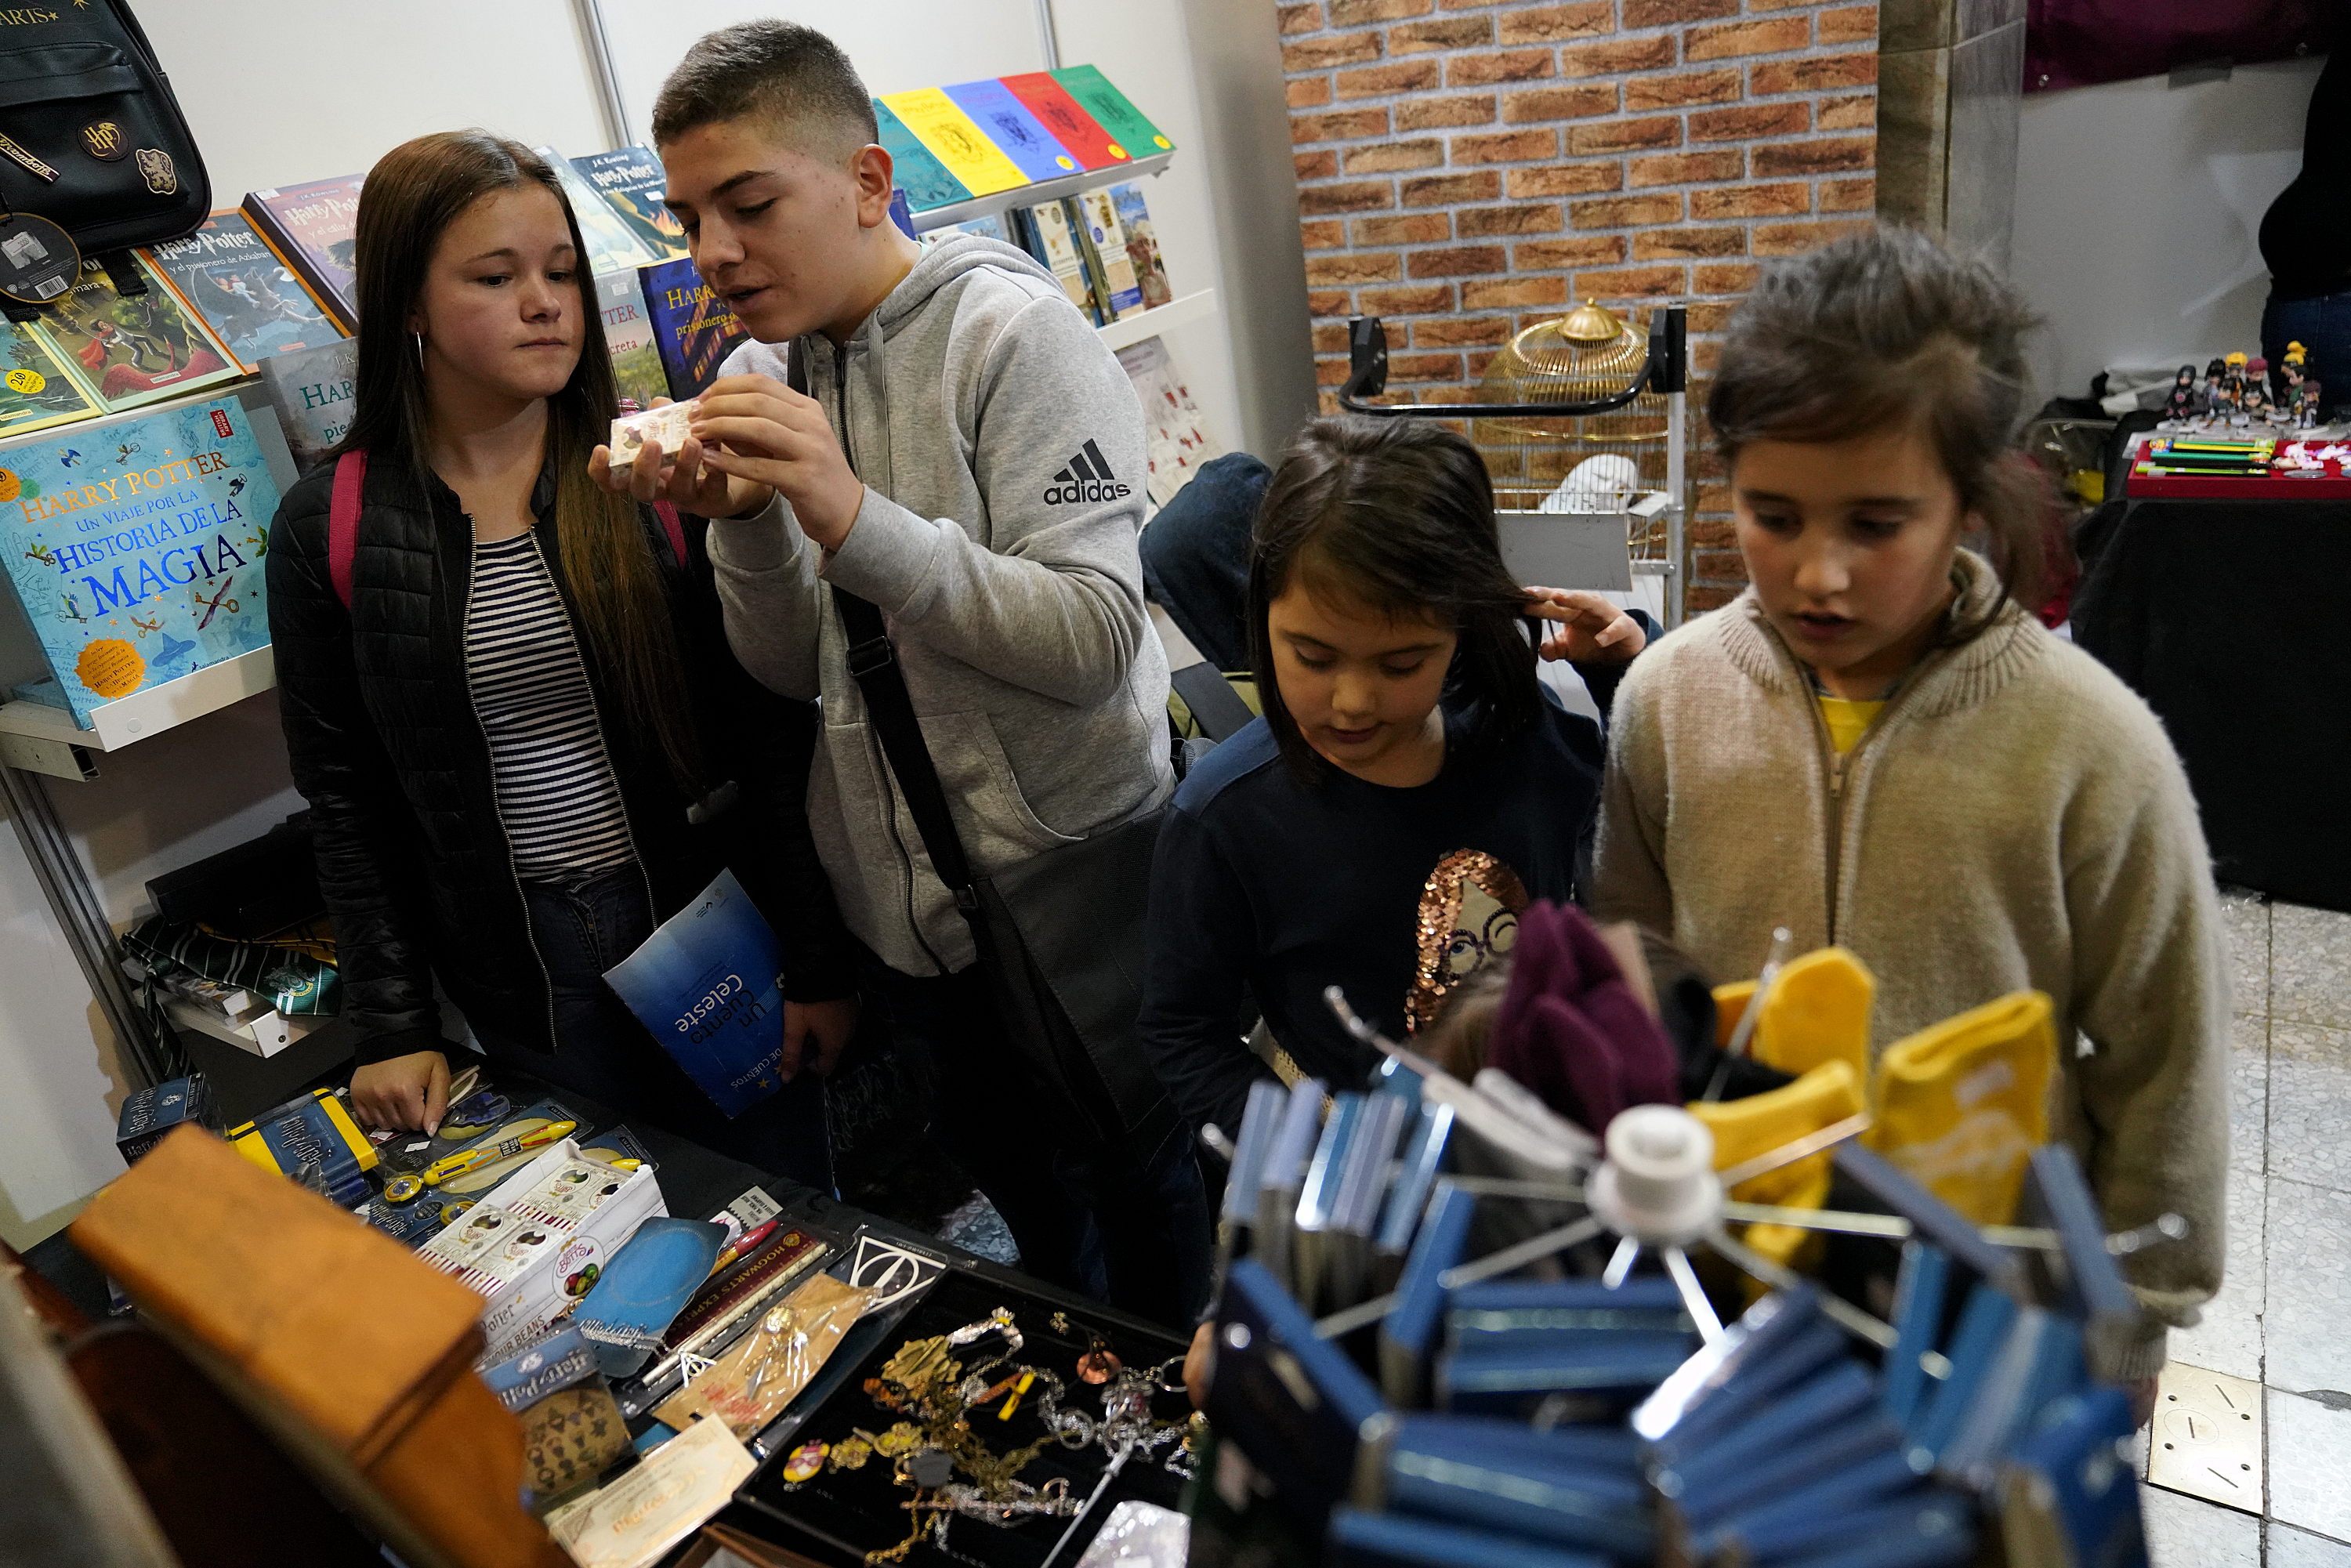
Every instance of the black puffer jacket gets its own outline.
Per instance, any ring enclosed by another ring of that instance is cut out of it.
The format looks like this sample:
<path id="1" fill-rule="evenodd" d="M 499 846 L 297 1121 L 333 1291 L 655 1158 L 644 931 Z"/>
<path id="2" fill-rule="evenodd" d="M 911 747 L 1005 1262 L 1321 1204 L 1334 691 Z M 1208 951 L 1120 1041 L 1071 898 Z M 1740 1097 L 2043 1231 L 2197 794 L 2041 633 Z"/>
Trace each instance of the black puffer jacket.
<path id="1" fill-rule="evenodd" d="M 348 613 L 330 583 L 327 555 L 333 465 L 315 470 L 285 497 L 269 538 L 269 607 L 282 715 L 296 784 L 309 802 L 321 886 L 336 928 L 344 996 L 364 1064 L 441 1044 L 434 974 L 470 1019 L 525 1043 L 551 1048 L 548 980 L 529 942 L 522 894 L 497 814 L 488 745 L 472 706 L 462 641 L 470 581 L 472 528 L 454 494 L 437 479 L 379 456 L 367 472 Z M 657 920 L 674 915 L 728 866 L 771 921 L 784 950 L 787 998 L 809 1002 L 849 994 L 855 963 L 807 828 L 803 797 L 814 740 L 815 709 L 768 692 L 743 671 L 728 649 L 700 518 L 684 517 L 688 560 L 682 569 L 653 512 L 639 508 L 663 572 L 709 780 L 735 782 L 734 805 L 696 825 L 660 750 L 630 734 L 585 637 L 580 643 L 634 840 L 651 883 Z M 539 543 L 577 622 L 552 525 L 540 527 Z M 532 500 L 542 525 L 550 525 L 554 484 L 544 476 Z"/>

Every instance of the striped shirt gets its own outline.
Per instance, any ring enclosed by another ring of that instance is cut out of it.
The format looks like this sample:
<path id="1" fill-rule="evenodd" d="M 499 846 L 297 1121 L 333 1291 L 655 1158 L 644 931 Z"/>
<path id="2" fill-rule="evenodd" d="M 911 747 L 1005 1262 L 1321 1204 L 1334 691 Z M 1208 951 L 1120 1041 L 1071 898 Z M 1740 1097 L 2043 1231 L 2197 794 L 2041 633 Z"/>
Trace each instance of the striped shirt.
<path id="1" fill-rule="evenodd" d="M 497 804 L 517 874 L 532 881 L 626 863 L 633 853 L 620 791 L 606 751 L 593 699 L 569 615 L 531 532 L 512 538 L 475 544 L 465 634 L 467 671 L 474 706 L 486 734 L 493 763 Z"/>

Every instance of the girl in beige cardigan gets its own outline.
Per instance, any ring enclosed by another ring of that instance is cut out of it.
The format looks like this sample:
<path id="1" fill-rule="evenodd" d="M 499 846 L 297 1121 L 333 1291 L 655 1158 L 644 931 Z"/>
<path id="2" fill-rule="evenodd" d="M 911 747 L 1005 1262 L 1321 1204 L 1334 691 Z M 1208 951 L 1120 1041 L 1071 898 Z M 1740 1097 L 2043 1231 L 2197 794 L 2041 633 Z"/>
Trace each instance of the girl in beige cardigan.
<path id="1" fill-rule="evenodd" d="M 2129 1372 L 2147 1379 L 2163 1364 L 2163 1323 L 2187 1326 L 2220 1281 L 2226 1146 L 2226 965 L 2208 855 L 2181 768 L 2152 713 L 2117 678 L 2031 616 L 2041 559 L 2039 500 L 2009 447 L 2023 400 L 2023 308 L 1986 268 L 1955 260 L 1919 235 L 1884 231 L 1771 268 L 1732 325 L 1708 411 L 1729 471 L 1738 538 L 1752 584 L 1740 599 L 1665 639 L 1635 662 L 1615 701 L 1596 873 L 1595 912 L 1661 931 L 1719 979 L 1755 974 L 1777 925 L 1792 929 L 1797 952 L 1842 943 L 1878 977 L 1874 1049 L 2018 988 L 2051 996 L 2065 1059 L 2053 1122 L 2079 1153 L 2112 1228 L 2137 1227 L 2169 1210 L 2192 1221 L 2190 1238 L 2136 1253 L 2125 1266 L 2156 1322 Z M 1988 533 L 1998 570 L 1959 540 Z"/>

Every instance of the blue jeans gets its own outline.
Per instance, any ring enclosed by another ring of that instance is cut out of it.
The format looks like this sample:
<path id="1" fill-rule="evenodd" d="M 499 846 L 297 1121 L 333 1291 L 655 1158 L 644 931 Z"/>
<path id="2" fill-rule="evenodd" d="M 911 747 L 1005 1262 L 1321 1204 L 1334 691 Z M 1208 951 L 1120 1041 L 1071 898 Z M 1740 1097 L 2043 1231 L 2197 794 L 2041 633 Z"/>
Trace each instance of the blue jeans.
<path id="1" fill-rule="evenodd" d="M 601 977 L 643 942 L 654 928 L 643 875 L 635 863 L 522 884 L 533 940 L 549 975 L 557 1050 L 550 1055 L 475 1029 L 494 1063 L 507 1064 L 602 1103 L 628 1121 L 643 1121 L 733 1158 L 830 1193 L 833 1186 L 820 1081 L 806 1071 L 775 1095 L 728 1119 L 620 1001 Z"/>
<path id="2" fill-rule="evenodd" d="M 1252 668 L 1247 611 L 1248 582 L 1255 517 L 1272 472 L 1256 457 L 1240 452 L 1208 462 L 1151 520 L 1141 535 L 1140 548 L 1147 595 L 1161 606 L 1207 661 L 1220 672 L 1242 672 Z"/>
<path id="3" fill-rule="evenodd" d="M 987 974 L 977 966 L 947 977 L 910 977 L 872 961 L 864 975 L 867 1003 L 886 1012 L 895 1045 L 926 1065 L 935 1085 L 935 1133 L 958 1165 L 998 1211 L 1018 1245 L 1024 1272 L 1187 1333 L 1208 1295 L 1212 1260 L 1211 1223 L 1197 1165 L 1186 1137 L 1174 1135 L 1145 1162 L 1118 1151 L 1085 1149 L 1059 1095 L 1042 1091 L 1004 1029 Z"/>
<path id="4" fill-rule="evenodd" d="M 2273 294 L 2265 306 L 2261 327 L 2262 352 L 2274 371 L 2283 361 L 2289 341 L 2300 341 L 2307 352 L 2305 374 L 2321 384 L 2321 417 L 2331 420 L 2351 411 L 2351 290 L 2283 301 Z"/>

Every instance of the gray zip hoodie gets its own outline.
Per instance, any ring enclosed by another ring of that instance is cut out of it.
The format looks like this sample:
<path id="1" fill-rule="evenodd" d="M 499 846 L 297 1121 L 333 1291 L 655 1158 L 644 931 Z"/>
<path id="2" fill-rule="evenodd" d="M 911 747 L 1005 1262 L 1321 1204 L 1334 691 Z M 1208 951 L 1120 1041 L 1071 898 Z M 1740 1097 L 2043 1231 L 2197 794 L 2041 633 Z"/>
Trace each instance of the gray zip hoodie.
<path id="1" fill-rule="evenodd" d="M 820 701 L 823 723 L 807 801 L 814 838 L 849 927 L 892 968 L 918 976 L 964 968 L 976 956 L 967 928 L 936 874 L 868 723 L 828 582 L 881 608 L 966 849 L 979 872 L 994 873 L 1158 807 L 1172 789 L 1165 714 L 1169 667 L 1145 613 L 1138 551 L 1147 459 L 1139 405 L 1123 369 L 1050 275 L 1022 251 L 982 236 L 955 235 L 931 248 L 841 350 L 818 333 L 789 344 L 867 492 L 843 546 L 828 557 L 804 536 L 781 498 L 747 519 L 713 521 L 709 540 L 730 642 L 746 668 L 778 693 Z M 728 357 L 721 371 L 786 377 L 785 346 L 748 343 Z"/>

